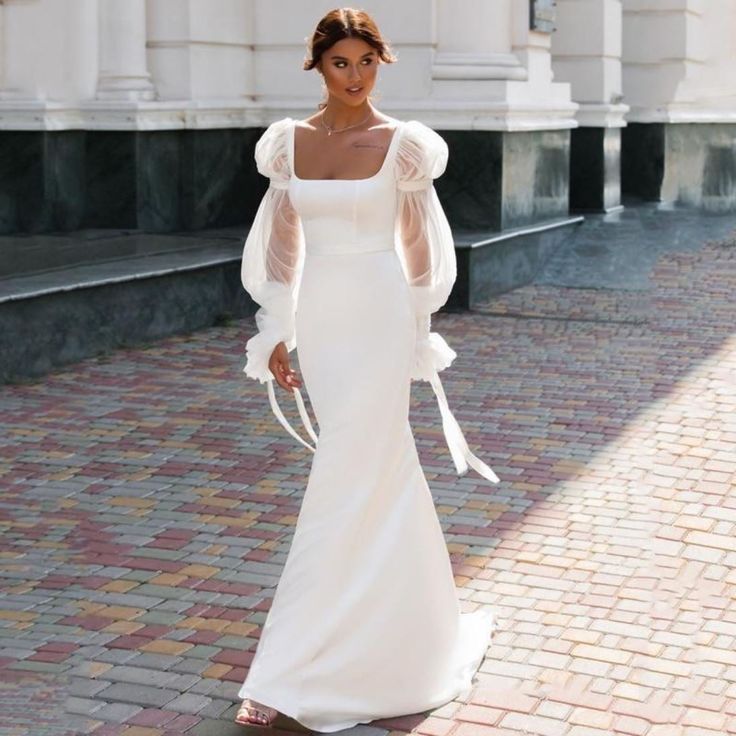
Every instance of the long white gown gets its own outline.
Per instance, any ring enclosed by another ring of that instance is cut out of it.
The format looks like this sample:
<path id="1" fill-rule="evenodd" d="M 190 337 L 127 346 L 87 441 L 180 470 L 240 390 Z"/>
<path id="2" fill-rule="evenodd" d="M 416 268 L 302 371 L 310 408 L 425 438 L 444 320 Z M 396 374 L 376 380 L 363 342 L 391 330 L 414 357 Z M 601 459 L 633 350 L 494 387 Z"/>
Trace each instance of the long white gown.
<path id="1" fill-rule="evenodd" d="M 437 333 L 430 333 L 431 314 L 445 304 L 456 276 L 453 237 L 432 182 L 445 168 L 449 151 L 442 137 L 419 121 L 398 121 L 382 167 L 373 177 L 351 180 L 298 179 L 293 168 L 295 119 L 285 118 L 271 124 L 258 141 L 255 154 L 258 171 L 271 179 L 243 248 L 242 285 L 261 307 L 256 314 L 257 333 L 248 341 L 245 374 L 266 384 L 271 405 L 282 426 L 315 454 L 289 552 L 248 673 L 238 695 L 267 704 L 315 731 L 332 732 L 376 719 L 421 712 L 441 706 L 469 690 L 497 623 L 490 608 L 462 614 L 446 544 L 408 420 L 411 379 L 430 381 L 437 395 L 448 445 L 459 474 L 472 467 L 493 483 L 499 482 L 494 472 L 470 451 L 446 401 L 438 375 L 457 355 Z M 285 418 L 276 400 L 267 360 L 279 340 L 291 350 L 298 346 L 299 367 L 320 431 L 315 433 L 298 388 L 293 391 L 304 425 L 315 446 L 302 439 Z"/>

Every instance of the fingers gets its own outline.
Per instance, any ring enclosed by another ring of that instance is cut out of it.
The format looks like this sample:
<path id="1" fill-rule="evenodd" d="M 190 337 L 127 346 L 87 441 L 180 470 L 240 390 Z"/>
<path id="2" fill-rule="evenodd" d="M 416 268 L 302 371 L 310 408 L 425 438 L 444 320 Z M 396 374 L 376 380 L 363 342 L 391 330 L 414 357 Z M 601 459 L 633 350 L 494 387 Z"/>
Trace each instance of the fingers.
<path id="1" fill-rule="evenodd" d="M 284 343 L 282 342 L 277 344 L 272 353 L 269 363 L 269 368 L 279 386 L 291 392 L 294 387 L 301 388 L 302 383 L 295 370 L 290 368 L 288 354 Z"/>
<path id="2" fill-rule="evenodd" d="M 292 392 L 294 387 L 301 388 L 302 384 L 300 379 L 295 370 L 290 368 L 282 363 L 277 363 L 275 372 L 273 371 L 275 379 L 279 385 L 286 390 Z"/>

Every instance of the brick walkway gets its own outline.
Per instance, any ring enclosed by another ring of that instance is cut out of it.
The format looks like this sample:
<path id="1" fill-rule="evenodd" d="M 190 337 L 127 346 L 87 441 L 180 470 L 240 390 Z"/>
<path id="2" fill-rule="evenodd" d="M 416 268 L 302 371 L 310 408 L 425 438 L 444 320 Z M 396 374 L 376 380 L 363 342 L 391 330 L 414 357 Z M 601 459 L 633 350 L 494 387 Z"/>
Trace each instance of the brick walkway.
<path id="1" fill-rule="evenodd" d="M 503 479 L 497 487 L 481 482 L 474 473 L 457 479 L 443 441 L 436 404 L 427 383 L 414 387 L 411 422 L 448 542 L 465 608 L 483 602 L 495 606 L 500 624 L 468 702 L 453 702 L 432 713 L 375 722 L 354 732 L 467 736 L 719 736 L 736 733 L 736 290 L 736 243 L 723 243 L 659 258 L 647 293 L 543 286 L 522 288 L 488 304 L 483 313 L 438 315 L 433 323 L 460 355 L 442 380 L 470 443 Z M 4 595 L 0 600 L 0 735 L 93 733 L 97 736 L 232 735 L 246 732 L 231 724 L 236 690 L 245 675 L 289 545 L 311 457 L 272 420 L 264 388 L 241 375 L 243 345 L 254 326 L 250 320 L 79 364 L 38 382 L 4 387 L 1 392 L 0 541 Z M 53 713 L 65 699 L 68 712 L 54 727 Z M 295 722 L 281 718 L 279 728 L 294 729 Z"/>

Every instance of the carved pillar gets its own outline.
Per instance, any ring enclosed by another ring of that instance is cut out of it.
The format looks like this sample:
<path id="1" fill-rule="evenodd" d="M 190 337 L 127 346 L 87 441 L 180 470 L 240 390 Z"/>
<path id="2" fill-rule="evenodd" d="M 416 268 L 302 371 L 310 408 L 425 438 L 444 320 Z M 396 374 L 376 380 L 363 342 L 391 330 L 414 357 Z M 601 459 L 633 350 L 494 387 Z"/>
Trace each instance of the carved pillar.
<path id="1" fill-rule="evenodd" d="M 155 91 L 146 64 L 146 15 L 145 0 L 100 0 L 100 69 L 96 97 L 101 100 L 151 100 L 155 98 Z"/>
<path id="2" fill-rule="evenodd" d="M 570 207 L 577 211 L 609 211 L 619 208 L 621 202 L 620 179 L 621 128 L 625 126 L 624 115 L 629 109 L 622 101 L 622 11 L 621 0 L 557 0 L 556 32 L 552 36 L 552 62 L 555 80 L 570 82 L 573 100 L 580 106 L 575 116 L 579 126 L 571 131 Z"/>

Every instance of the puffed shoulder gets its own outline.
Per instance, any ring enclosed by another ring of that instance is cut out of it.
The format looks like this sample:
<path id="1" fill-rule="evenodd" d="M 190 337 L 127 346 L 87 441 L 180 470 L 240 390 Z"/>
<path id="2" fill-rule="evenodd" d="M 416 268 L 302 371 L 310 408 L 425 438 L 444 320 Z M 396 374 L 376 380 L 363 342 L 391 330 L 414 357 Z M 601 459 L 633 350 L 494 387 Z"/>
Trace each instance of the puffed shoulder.
<path id="1" fill-rule="evenodd" d="M 285 117 L 270 124 L 256 143 L 254 155 L 257 169 L 262 175 L 278 182 L 288 181 L 290 174 L 288 151 L 288 136 L 290 128 L 294 122 L 290 117 Z"/>
<path id="2" fill-rule="evenodd" d="M 395 171 L 398 188 L 408 190 L 426 188 L 431 184 L 432 180 L 442 175 L 446 169 L 449 153 L 447 143 L 437 132 L 420 121 L 414 120 L 404 121 L 395 161 Z"/>

